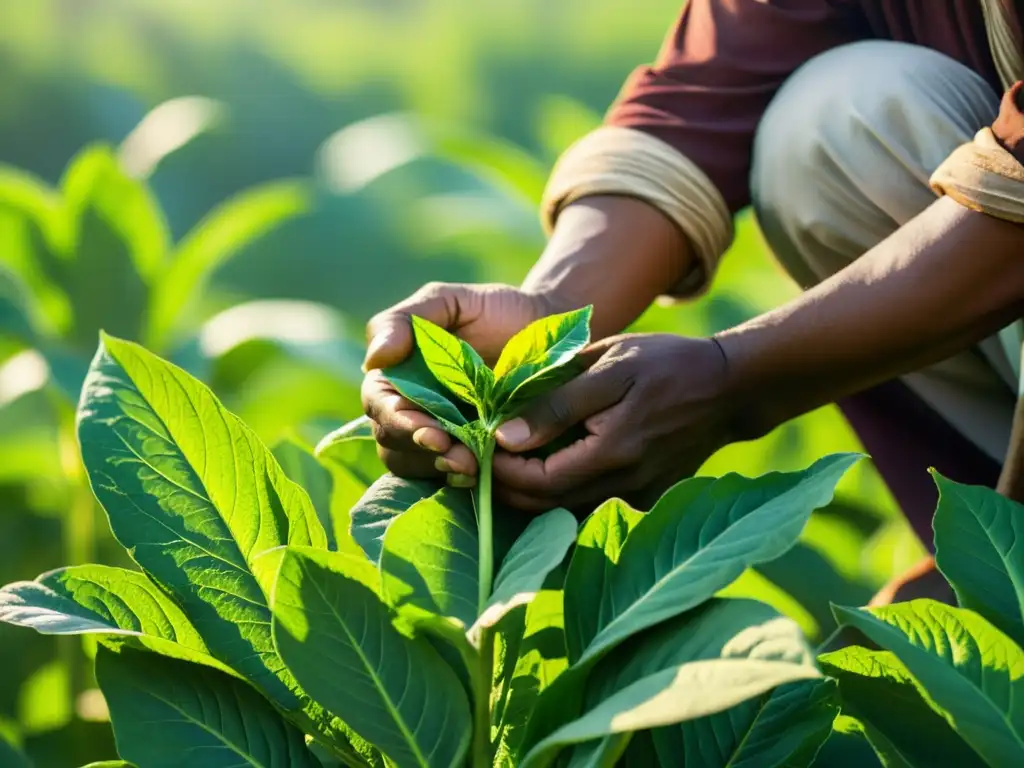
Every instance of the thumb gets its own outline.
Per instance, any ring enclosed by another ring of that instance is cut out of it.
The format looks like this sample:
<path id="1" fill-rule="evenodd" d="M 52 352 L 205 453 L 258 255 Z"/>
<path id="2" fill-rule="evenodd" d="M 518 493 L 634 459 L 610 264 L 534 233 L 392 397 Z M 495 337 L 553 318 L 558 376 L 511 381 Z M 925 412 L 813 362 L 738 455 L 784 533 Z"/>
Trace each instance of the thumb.
<path id="1" fill-rule="evenodd" d="M 590 369 L 566 384 L 531 403 L 520 416 L 505 423 L 497 429 L 495 435 L 502 448 L 512 452 L 523 452 L 536 449 L 554 440 L 570 428 L 618 402 L 624 394 L 625 390 L 619 377 L 611 369 Z"/>
<path id="2" fill-rule="evenodd" d="M 371 318 L 366 327 L 368 346 L 362 367 L 364 371 L 392 366 L 402 362 L 413 351 L 414 341 L 410 316 L 422 317 L 448 330 L 459 313 L 459 304 L 464 290 L 462 286 L 442 284 L 428 284 L 405 300 Z"/>

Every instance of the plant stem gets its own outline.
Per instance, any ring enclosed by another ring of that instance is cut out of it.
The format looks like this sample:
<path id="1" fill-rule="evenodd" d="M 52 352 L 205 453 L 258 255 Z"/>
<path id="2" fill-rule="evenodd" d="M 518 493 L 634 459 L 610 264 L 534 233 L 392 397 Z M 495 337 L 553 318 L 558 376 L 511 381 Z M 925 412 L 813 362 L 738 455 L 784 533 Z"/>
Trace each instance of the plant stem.
<path id="1" fill-rule="evenodd" d="M 480 460 L 478 483 L 476 491 L 479 547 L 478 566 L 479 570 L 478 615 L 484 611 L 491 594 L 494 567 L 493 562 L 492 492 L 492 463 L 494 444 L 493 440 L 482 453 Z"/>
<path id="2" fill-rule="evenodd" d="M 491 739 L 490 693 L 493 675 L 494 635 L 493 628 L 483 627 L 481 635 L 476 674 L 472 675 L 474 689 L 474 729 L 472 749 L 472 768 L 491 768 L 493 761 Z"/>

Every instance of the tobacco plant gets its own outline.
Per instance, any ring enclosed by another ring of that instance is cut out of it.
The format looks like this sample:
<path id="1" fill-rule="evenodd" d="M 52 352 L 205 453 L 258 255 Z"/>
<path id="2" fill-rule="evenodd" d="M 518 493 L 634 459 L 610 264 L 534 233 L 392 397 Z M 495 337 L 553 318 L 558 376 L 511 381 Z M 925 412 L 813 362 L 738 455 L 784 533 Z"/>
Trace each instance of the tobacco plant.
<path id="1" fill-rule="evenodd" d="M 986 488 L 960 485 L 935 474 L 940 496 L 934 522 L 937 566 L 956 592 L 958 608 L 925 598 L 878 608 L 835 608 L 837 621 L 863 634 L 875 648 L 853 646 L 820 656 L 822 670 L 837 680 L 844 717 L 870 741 L 884 765 L 923 768 L 930 766 L 991 766 L 995 768 L 1024 765 L 1024 555 L 1019 542 L 1024 507 Z"/>
<path id="2" fill-rule="evenodd" d="M 93 565 L 67 567 L 0 589 L 0 620 L 50 634 L 91 634 L 100 641 L 94 662 L 121 758 L 137 766 L 405 766 L 692 765 L 810 766 L 836 715 L 834 684 L 823 677 L 797 623 L 749 596 L 750 567 L 777 558 L 793 546 L 812 511 L 828 503 L 855 455 L 830 455 L 801 472 L 690 478 L 675 485 L 646 513 L 610 498 L 582 522 L 560 508 L 532 518 L 492 505 L 486 480 L 496 426 L 528 401 L 571 375 L 571 360 L 586 341 L 587 310 L 539 322 L 512 341 L 492 372 L 465 346 L 439 329 L 417 321 L 418 356 L 386 373 L 402 392 L 435 414 L 482 459 L 476 498 L 467 491 L 384 475 L 348 510 L 333 504 L 335 476 L 294 445 L 280 451 L 292 478 L 249 428 L 195 378 L 134 344 L 105 336 L 89 370 L 78 409 L 78 435 L 86 470 L 114 534 L 140 570 Z M 321 446 L 324 457 L 343 450 L 364 432 L 358 423 Z"/>

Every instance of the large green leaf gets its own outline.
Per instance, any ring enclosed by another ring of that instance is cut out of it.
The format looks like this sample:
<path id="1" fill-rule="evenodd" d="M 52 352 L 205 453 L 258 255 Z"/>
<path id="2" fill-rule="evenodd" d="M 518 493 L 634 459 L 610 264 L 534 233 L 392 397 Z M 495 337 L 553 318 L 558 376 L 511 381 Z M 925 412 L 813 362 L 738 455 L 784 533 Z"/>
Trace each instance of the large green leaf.
<path id="1" fill-rule="evenodd" d="M 372 588 L 378 576 L 371 562 L 345 555 L 306 548 L 289 548 L 283 558 L 276 586 L 274 606 L 274 638 L 283 659 L 305 690 L 359 734 L 377 747 L 398 766 L 450 766 L 458 763 L 468 747 L 471 729 L 468 700 L 456 676 L 426 640 L 406 638 L 394 628 L 390 613 Z"/>
<path id="2" fill-rule="evenodd" d="M 717 479 L 699 477 L 685 480 L 667 492 L 629 534 L 609 583 L 611 610 L 604 615 L 598 631 L 581 656 L 581 662 L 595 659 L 627 637 L 696 606 L 739 576 L 747 567 L 779 557 L 795 544 L 812 511 L 829 502 L 842 475 L 860 457 L 852 454 L 837 454 L 820 460 L 806 470 L 789 473 L 771 473 L 749 479 L 733 473 Z"/>
<path id="3" fill-rule="evenodd" d="M 182 313 L 208 276 L 219 266 L 276 227 L 308 211 L 311 203 L 311 193 L 306 181 L 278 180 L 245 190 L 213 210 L 181 242 L 171 263 L 154 289 L 148 319 L 147 343 L 159 348 L 166 344 L 170 335 L 182 321 Z"/>
<path id="4" fill-rule="evenodd" d="M 1024 643 L 1024 551 L 1016 545 L 1019 538 L 1024 535 L 1024 507 L 988 488 L 961 485 L 935 474 L 939 492 L 939 501 L 934 520 L 937 566 L 955 589 L 960 606 L 976 611 L 1009 635 L 1019 644 Z"/>
<path id="5" fill-rule="evenodd" d="M 487 400 L 494 384 L 494 375 L 479 355 L 470 345 L 433 323 L 414 315 L 411 319 L 417 347 L 427 367 L 438 382 L 463 401 L 483 409 L 487 407 Z"/>
<path id="6" fill-rule="evenodd" d="M 287 477 L 305 490 L 308 494 L 325 533 L 328 548 L 337 549 L 332 513 L 333 481 L 331 472 L 318 462 L 315 456 L 293 439 L 284 439 L 274 446 L 272 453 Z"/>
<path id="7" fill-rule="evenodd" d="M 467 424 L 468 420 L 454 403 L 440 391 L 444 388 L 437 380 L 425 360 L 421 352 L 417 347 L 403 362 L 384 370 L 384 375 L 399 393 L 435 417 L 447 431 L 451 432 L 456 428 Z"/>
<path id="8" fill-rule="evenodd" d="M 209 390 L 187 374 L 136 345 L 104 336 L 87 378 L 79 408 L 78 429 L 84 462 L 93 488 L 107 512 L 113 533 L 154 581 L 167 588 L 201 634 L 214 655 L 254 683 L 286 709 L 297 708 L 296 690 L 272 644 L 267 596 L 272 585 L 270 577 L 253 571 L 254 560 L 263 552 L 288 543 L 326 547 L 326 536 L 306 493 L 285 477 L 269 452 L 240 420 L 225 410 Z"/>
<path id="9" fill-rule="evenodd" d="M 491 596 L 480 619 L 481 624 L 493 626 L 512 608 L 517 604 L 529 602 L 543 586 L 549 574 L 561 564 L 576 538 L 577 524 L 576 518 L 565 509 L 555 509 L 533 519 L 508 551 L 495 578 Z"/>
<path id="10" fill-rule="evenodd" d="M 522 611 L 521 622 L 515 622 L 520 612 L 508 615 L 496 625 L 495 648 L 496 653 L 492 700 L 492 720 L 495 731 L 494 741 L 499 765 L 517 766 L 521 746 L 529 720 L 533 714 L 538 697 L 564 671 L 568 664 L 565 652 L 561 593 L 553 590 L 542 590 Z"/>
<path id="11" fill-rule="evenodd" d="M 197 768 L 225 768 L 229 766 L 319 768 L 319 763 L 306 748 L 302 733 L 284 721 L 269 703 L 243 682 L 225 675 L 180 661 L 128 650 L 116 653 L 101 647 L 96 658 L 96 675 L 108 704 L 119 753 L 124 758 L 145 768 L 170 768 L 185 765 Z"/>
<path id="12" fill-rule="evenodd" d="M 54 635 L 95 634 L 107 636 L 111 641 L 125 642 L 166 655 L 230 671 L 213 657 L 199 633 L 182 610 L 143 573 L 101 565 L 85 565 L 63 568 L 43 574 L 34 581 L 15 582 L 0 589 L 0 621 Z"/>
<path id="13" fill-rule="evenodd" d="M 431 496 L 439 490 L 439 484 L 431 481 L 400 478 L 387 473 L 372 484 L 350 512 L 350 531 L 353 538 L 371 561 L 376 563 L 380 561 L 385 534 L 393 521 L 415 504 Z"/>
<path id="14" fill-rule="evenodd" d="M 83 151 L 70 163 L 62 183 L 69 229 L 70 257 L 65 266 L 65 285 L 75 316 L 72 340 L 81 347 L 91 347 L 100 328 L 122 336 L 140 337 L 151 287 L 164 266 L 168 249 L 167 227 L 158 205 L 144 183 L 125 175 L 111 149 L 95 145 Z"/>
<path id="15" fill-rule="evenodd" d="M 607 657 L 596 667 L 587 685 L 581 716 L 561 726 L 532 747 L 522 763 L 524 767 L 549 765 L 561 748 L 595 739 L 688 721 L 723 713 L 782 684 L 821 677 L 797 625 L 767 607 L 752 601 L 726 600 L 711 602 L 700 609 L 633 638 L 614 656 Z"/>
<path id="16" fill-rule="evenodd" d="M 871 609 L 835 608 L 837 619 L 843 624 L 855 627 L 883 649 L 891 651 L 926 693 L 930 703 L 974 750 L 991 765 L 1024 765 L 1024 651 L 1005 635 L 977 614 L 964 609 L 952 608 L 931 600 L 916 600 L 906 603 Z"/>
<path id="17" fill-rule="evenodd" d="M 504 416 L 509 416 L 520 406 L 545 391 L 555 388 L 569 379 L 577 372 L 574 367 L 569 365 L 580 351 L 590 343 L 589 324 L 593 308 L 589 307 L 543 318 L 532 323 L 512 337 L 503 349 L 494 370 L 497 381 L 495 399 Z"/>
<path id="18" fill-rule="evenodd" d="M 469 496 L 454 489 L 442 489 L 432 496 L 416 503 L 392 522 L 385 533 L 380 561 L 382 576 L 382 591 L 388 602 L 397 609 L 409 605 L 428 613 L 457 619 L 467 628 L 477 619 L 479 577 L 478 568 L 478 540 L 473 506 Z"/>
<path id="19" fill-rule="evenodd" d="M 798 768 L 810 765 L 821 746 L 830 734 L 838 708 L 834 682 L 819 679 L 796 682 L 780 686 L 770 693 L 749 700 L 720 713 L 672 726 L 652 730 L 648 736 L 661 765 L 698 765 L 704 768 Z"/>
<path id="20" fill-rule="evenodd" d="M 587 518 L 583 524 L 573 553 L 564 588 L 566 645 L 570 662 L 574 663 L 597 634 L 598 630 L 606 622 L 605 615 L 612 612 L 609 582 L 628 534 L 644 515 L 619 499 L 609 499 Z"/>
<path id="21" fill-rule="evenodd" d="M 853 646 L 819 656 L 818 660 L 823 672 L 837 681 L 844 714 L 856 718 L 862 725 L 865 735 L 886 764 L 920 768 L 946 764 L 971 768 L 985 764 L 942 717 L 931 708 L 911 675 L 895 655 L 888 651 L 875 651 Z"/>

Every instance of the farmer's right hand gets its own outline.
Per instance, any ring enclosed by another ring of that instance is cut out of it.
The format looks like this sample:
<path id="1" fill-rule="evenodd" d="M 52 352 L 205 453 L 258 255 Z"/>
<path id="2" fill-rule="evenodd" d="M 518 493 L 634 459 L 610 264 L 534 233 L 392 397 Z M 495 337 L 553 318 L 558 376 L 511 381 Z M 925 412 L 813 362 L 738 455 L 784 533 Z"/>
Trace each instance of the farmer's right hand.
<path id="1" fill-rule="evenodd" d="M 447 477 L 449 484 L 465 487 L 474 485 L 477 466 L 473 453 L 442 430 L 436 421 L 400 395 L 384 378 L 381 369 L 398 364 L 413 351 L 414 340 L 409 317 L 415 315 L 429 320 L 467 341 L 490 365 L 494 363 L 508 339 L 529 323 L 555 311 L 545 297 L 502 284 L 454 284 L 430 283 L 405 300 L 374 316 L 367 325 L 368 349 L 363 367 L 366 372 L 362 388 L 363 408 L 373 423 L 379 453 L 387 468 L 396 475 L 409 478 Z"/>

